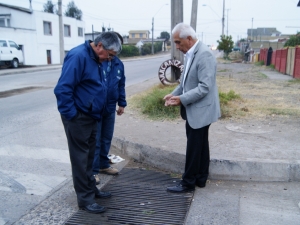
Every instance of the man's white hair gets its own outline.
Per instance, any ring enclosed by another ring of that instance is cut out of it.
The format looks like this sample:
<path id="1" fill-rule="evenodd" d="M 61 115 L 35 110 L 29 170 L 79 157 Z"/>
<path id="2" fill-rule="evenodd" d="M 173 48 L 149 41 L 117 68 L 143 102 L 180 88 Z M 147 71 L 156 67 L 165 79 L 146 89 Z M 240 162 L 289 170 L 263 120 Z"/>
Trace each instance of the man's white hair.
<path id="1" fill-rule="evenodd" d="M 186 37 L 190 36 L 194 39 L 197 39 L 195 30 L 189 25 L 188 24 L 180 23 L 178 24 L 174 27 L 172 31 L 172 35 L 173 35 L 177 33 L 179 33 L 179 37 L 182 38 L 188 38 Z"/>

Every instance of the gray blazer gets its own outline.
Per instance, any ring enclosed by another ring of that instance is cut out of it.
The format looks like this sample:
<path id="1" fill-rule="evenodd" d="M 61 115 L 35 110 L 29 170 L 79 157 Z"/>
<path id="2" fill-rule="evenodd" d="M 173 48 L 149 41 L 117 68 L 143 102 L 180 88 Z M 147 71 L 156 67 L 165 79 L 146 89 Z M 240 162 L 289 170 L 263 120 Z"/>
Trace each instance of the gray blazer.
<path id="1" fill-rule="evenodd" d="M 196 47 L 195 46 L 194 54 L 191 59 L 191 63 L 186 76 L 185 81 L 183 87 L 183 76 L 185 72 L 186 67 L 186 63 L 185 61 L 184 71 L 182 75 L 180 84 L 176 87 L 172 93 L 175 96 L 180 96 L 181 104 L 185 107 L 186 111 L 186 118 L 189 124 L 193 129 L 197 129 L 208 125 L 218 120 L 221 115 L 220 108 L 218 89 L 216 83 L 216 60 L 212 53 L 205 44 L 199 41 Z"/>

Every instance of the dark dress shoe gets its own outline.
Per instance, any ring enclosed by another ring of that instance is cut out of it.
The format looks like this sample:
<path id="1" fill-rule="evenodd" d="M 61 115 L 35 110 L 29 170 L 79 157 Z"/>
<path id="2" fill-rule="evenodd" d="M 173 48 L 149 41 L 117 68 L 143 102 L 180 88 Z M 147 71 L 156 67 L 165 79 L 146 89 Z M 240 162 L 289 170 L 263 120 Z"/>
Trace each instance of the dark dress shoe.
<path id="1" fill-rule="evenodd" d="M 110 198 L 111 197 L 111 193 L 109 192 L 103 192 L 99 191 L 96 195 L 95 193 L 95 198 L 103 198 L 101 199 Z"/>
<path id="2" fill-rule="evenodd" d="M 96 203 L 93 203 L 93 204 L 82 207 L 81 208 L 81 209 L 86 211 L 90 213 L 96 213 L 94 214 L 105 212 L 106 210 L 106 208 Z"/>
<path id="3" fill-rule="evenodd" d="M 194 191 L 195 189 L 194 187 L 190 187 L 184 186 L 180 184 L 176 186 L 167 187 L 167 191 L 177 193 L 181 193 L 185 192 Z"/>
<path id="4" fill-rule="evenodd" d="M 196 185 L 200 188 L 204 188 L 206 185 L 206 183 L 196 183 Z"/>

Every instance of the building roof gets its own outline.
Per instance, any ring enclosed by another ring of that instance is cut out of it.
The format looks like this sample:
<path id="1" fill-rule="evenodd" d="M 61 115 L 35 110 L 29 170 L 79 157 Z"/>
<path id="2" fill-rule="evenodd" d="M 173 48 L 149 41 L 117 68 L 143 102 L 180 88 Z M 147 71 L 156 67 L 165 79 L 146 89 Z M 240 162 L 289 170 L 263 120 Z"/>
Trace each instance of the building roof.
<path id="1" fill-rule="evenodd" d="M 143 33 L 147 32 L 150 33 L 150 31 L 146 30 L 130 30 L 129 33 Z"/>
<path id="2" fill-rule="evenodd" d="M 21 11 L 28 13 L 32 13 L 33 12 L 29 9 L 21 7 L 10 5 L 5 4 L 1 3 L 0 2 L 0 6 L 2 6 L 13 9 Z"/>
<path id="3" fill-rule="evenodd" d="M 270 36 L 275 33 L 279 34 L 282 32 L 278 31 L 277 30 L 277 29 L 273 27 L 269 28 L 265 27 L 262 28 L 250 29 L 249 28 L 247 32 L 248 36 L 251 36 L 251 29 L 252 31 L 252 35 L 255 36 Z"/>

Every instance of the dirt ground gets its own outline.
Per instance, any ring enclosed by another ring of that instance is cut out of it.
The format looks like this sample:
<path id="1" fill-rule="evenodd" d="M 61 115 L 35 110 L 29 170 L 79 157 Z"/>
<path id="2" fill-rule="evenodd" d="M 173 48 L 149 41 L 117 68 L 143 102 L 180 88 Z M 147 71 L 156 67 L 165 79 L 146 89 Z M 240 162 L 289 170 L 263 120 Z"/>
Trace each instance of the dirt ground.
<path id="1" fill-rule="evenodd" d="M 282 121 L 298 119 L 299 121 L 300 115 L 300 80 L 283 80 L 271 79 L 263 73 L 265 72 L 273 70 L 265 66 L 258 66 L 253 64 L 233 63 L 225 63 L 227 61 L 219 60 L 217 71 L 217 80 L 219 91 L 226 92 L 226 93 L 232 90 L 241 96 L 241 100 L 235 100 L 228 104 L 228 109 L 231 115 L 229 118 L 232 120 L 243 120 L 253 119 L 260 120 L 269 119 L 284 120 Z M 283 76 L 289 76 L 287 75 L 282 75 Z"/>

